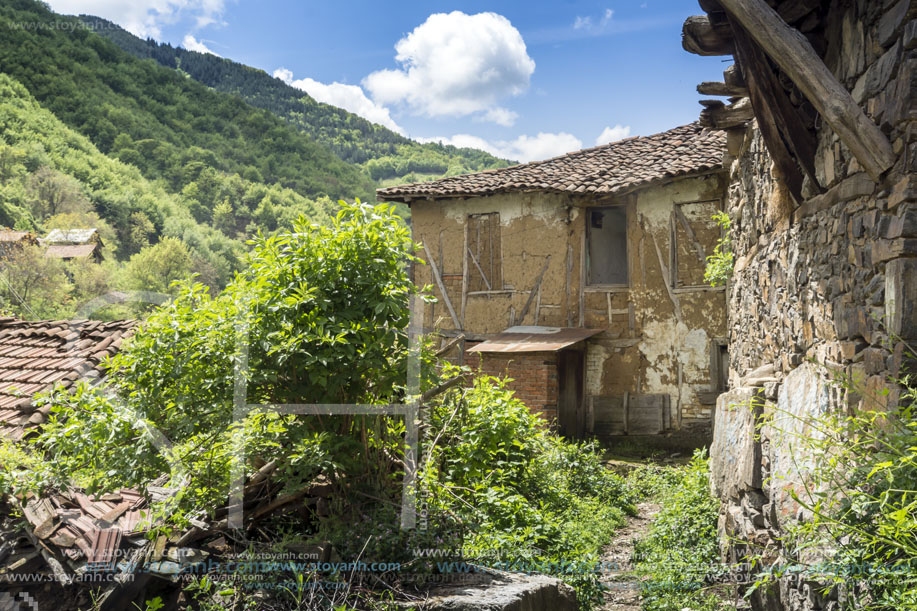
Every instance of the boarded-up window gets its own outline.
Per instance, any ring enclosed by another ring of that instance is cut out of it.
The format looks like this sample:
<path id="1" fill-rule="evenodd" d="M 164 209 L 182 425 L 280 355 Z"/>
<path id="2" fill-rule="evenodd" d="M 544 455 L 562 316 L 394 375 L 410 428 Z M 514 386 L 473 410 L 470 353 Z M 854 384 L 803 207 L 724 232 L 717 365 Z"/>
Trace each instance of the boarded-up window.
<path id="1" fill-rule="evenodd" d="M 469 280 L 468 287 L 469 291 L 502 290 L 503 288 L 499 213 L 468 215 L 467 249 L 469 257 Z"/>
<path id="2" fill-rule="evenodd" d="M 704 274 L 706 263 L 706 256 L 711 255 L 721 231 L 712 217 L 719 209 L 720 201 L 711 201 L 676 204 L 673 209 L 673 223 L 675 251 L 675 263 L 674 286 L 688 287 L 705 285 Z"/>
<path id="3" fill-rule="evenodd" d="M 588 283 L 592 285 L 626 285 L 628 281 L 628 268 L 626 234 L 626 225 L 627 215 L 625 206 L 612 206 L 614 207 L 591 208 L 587 209 L 587 265 Z"/>

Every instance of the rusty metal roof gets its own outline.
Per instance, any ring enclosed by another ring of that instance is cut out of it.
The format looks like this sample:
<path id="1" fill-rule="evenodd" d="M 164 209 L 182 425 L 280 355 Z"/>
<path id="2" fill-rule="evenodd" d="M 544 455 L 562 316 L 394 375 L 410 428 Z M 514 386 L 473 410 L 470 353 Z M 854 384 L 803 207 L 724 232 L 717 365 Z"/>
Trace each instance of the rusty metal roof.
<path id="1" fill-rule="evenodd" d="M 546 327 L 533 326 L 515 326 L 469 349 L 468 352 L 492 353 L 551 352 L 558 351 L 583 341 L 601 332 L 601 329 Z"/>

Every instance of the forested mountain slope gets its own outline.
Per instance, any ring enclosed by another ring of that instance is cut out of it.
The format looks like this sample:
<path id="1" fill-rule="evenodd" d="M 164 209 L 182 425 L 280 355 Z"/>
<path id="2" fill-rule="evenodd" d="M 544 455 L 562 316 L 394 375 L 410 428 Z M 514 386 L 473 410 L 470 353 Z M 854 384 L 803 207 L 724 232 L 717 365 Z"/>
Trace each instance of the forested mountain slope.
<path id="1" fill-rule="evenodd" d="M 164 180 L 168 191 L 180 192 L 208 169 L 240 176 L 250 182 L 287 187 L 307 197 L 329 196 L 333 198 L 372 197 L 374 184 L 359 168 L 345 162 L 323 146 L 268 111 L 255 108 L 235 96 L 217 92 L 175 71 L 138 59 L 84 27 L 60 28 L 69 18 L 54 14 L 41 3 L 30 0 L 11 0 L 0 5 L 0 64 L 2 70 L 23 84 L 40 103 L 67 124 L 88 137 L 104 153 L 116 156 L 140 169 L 147 178 Z"/>
<path id="2" fill-rule="evenodd" d="M 164 66 L 178 69 L 201 83 L 220 91 L 235 94 L 254 106 L 271 111 L 330 149 L 343 160 L 362 165 L 374 180 L 416 178 L 429 175 L 444 176 L 507 166 L 508 162 L 479 150 L 432 143 L 421 144 L 340 108 L 318 102 L 301 90 L 291 86 L 263 71 L 223 58 L 138 38 L 114 24 L 101 18 L 83 15 L 81 19 L 93 30 L 115 42 L 120 48 L 140 58 L 150 58 Z"/>

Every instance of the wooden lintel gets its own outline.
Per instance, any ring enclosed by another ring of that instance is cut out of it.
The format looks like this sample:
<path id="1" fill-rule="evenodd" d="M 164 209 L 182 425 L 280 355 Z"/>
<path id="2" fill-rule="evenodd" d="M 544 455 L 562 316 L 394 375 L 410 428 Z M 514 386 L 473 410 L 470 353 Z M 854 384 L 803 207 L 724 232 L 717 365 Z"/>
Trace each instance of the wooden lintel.
<path id="1" fill-rule="evenodd" d="M 797 86 L 876 182 L 894 163 L 896 158 L 888 140 L 875 123 L 868 118 L 847 90 L 834 76 L 802 34 L 790 26 L 763 0 L 719 0 L 726 10 Z"/>

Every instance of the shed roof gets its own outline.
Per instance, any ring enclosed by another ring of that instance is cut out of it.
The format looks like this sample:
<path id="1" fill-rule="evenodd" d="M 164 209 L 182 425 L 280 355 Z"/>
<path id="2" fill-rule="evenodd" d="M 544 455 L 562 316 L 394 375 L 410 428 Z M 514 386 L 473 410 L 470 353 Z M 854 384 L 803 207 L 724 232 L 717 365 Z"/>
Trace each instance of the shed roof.
<path id="1" fill-rule="evenodd" d="M 32 397 L 58 383 L 66 387 L 81 378 L 92 378 L 100 375 L 100 365 L 105 358 L 113 355 L 120 349 L 123 339 L 131 333 L 136 324 L 133 320 L 106 322 L 85 320 L 25 321 L 12 318 L 0 318 L 0 436 L 16 439 L 21 438 L 26 429 L 43 423 L 51 406 L 34 407 Z"/>
<path id="2" fill-rule="evenodd" d="M 598 194 L 607 195 L 625 192 L 657 180 L 721 168 L 725 145 L 725 133 L 704 129 L 696 122 L 650 136 L 630 138 L 608 144 L 574 152 L 547 160 L 441 179 L 429 182 L 394 186 L 377 190 L 378 199 L 384 201 L 409 201 L 413 199 L 429 199 L 488 195 L 503 192 L 540 191 L 581 194 Z"/>
<path id="3" fill-rule="evenodd" d="M 494 353 L 555 352 L 570 347 L 601 332 L 600 329 L 549 327 L 535 326 L 515 326 L 507 329 L 503 332 L 469 349 L 468 352 Z"/>

